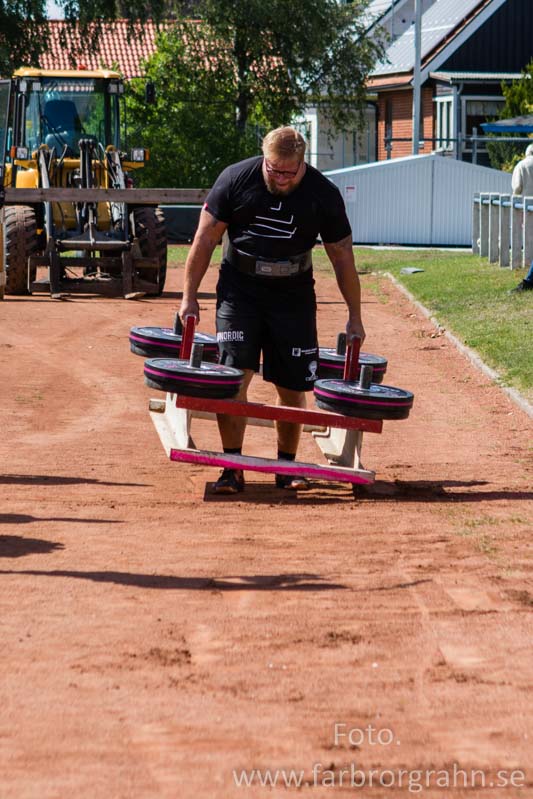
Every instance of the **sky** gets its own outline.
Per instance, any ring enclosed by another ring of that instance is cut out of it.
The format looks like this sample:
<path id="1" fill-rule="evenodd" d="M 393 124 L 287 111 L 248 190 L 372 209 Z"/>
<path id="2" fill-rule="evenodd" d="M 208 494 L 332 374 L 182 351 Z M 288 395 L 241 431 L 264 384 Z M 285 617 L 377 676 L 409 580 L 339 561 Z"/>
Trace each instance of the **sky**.
<path id="1" fill-rule="evenodd" d="M 47 14 L 50 19 L 56 19 L 64 17 L 63 10 L 52 0 L 47 0 Z"/>

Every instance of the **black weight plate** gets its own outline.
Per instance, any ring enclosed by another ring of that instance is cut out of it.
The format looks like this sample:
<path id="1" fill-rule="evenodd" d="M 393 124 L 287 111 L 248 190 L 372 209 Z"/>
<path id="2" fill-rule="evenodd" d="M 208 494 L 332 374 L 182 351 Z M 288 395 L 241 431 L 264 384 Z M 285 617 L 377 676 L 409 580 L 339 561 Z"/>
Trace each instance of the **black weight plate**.
<path id="1" fill-rule="evenodd" d="M 319 348 L 319 366 L 318 371 L 319 379 L 343 379 L 345 360 L 345 354 L 340 356 L 334 348 Z M 388 362 L 387 359 L 381 356 L 360 352 L 356 380 L 359 376 L 361 365 L 369 365 L 373 367 L 372 382 L 377 384 L 381 383 L 386 372 Z"/>
<path id="2" fill-rule="evenodd" d="M 191 367 L 186 360 L 162 358 L 153 358 L 145 361 L 144 368 L 145 383 L 153 388 L 189 396 L 195 396 L 207 398 L 227 398 L 232 397 L 239 391 L 244 375 L 243 371 L 235 368 L 212 363 L 204 362 L 198 367 Z"/>
<path id="3" fill-rule="evenodd" d="M 129 338 L 131 352 L 144 357 L 179 358 L 182 340 L 182 334 L 176 334 L 171 328 L 150 327 L 131 327 Z M 209 362 L 218 362 L 218 348 L 215 336 L 195 331 L 194 343 L 204 345 L 202 360 Z"/>
<path id="4" fill-rule="evenodd" d="M 373 419 L 400 419 L 407 418 L 413 404 L 414 396 L 411 392 L 391 386 L 371 384 L 367 389 L 360 387 L 355 381 L 329 380 L 317 380 L 314 387 L 315 402 L 319 408 L 336 412 L 345 415 Z"/>

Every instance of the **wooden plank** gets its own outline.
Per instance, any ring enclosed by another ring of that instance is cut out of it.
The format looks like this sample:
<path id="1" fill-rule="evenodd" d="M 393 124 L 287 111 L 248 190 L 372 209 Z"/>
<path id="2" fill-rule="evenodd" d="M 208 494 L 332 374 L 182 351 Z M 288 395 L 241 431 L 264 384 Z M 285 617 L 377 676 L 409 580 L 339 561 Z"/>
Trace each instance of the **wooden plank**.
<path id="1" fill-rule="evenodd" d="M 177 407 L 193 410 L 201 410 L 222 414 L 263 419 L 270 419 L 303 424 L 313 424 L 323 426 L 377 433 L 381 433 L 383 424 L 382 420 L 363 419 L 330 412 L 313 410 L 284 406 L 272 406 L 259 403 L 232 400 L 206 399 L 181 395 L 174 395 Z"/>
<path id="2" fill-rule="evenodd" d="M 170 401 L 171 394 L 167 394 L 166 399 L 161 405 L 152 399 L 149 406 L 150 415 L 168 457 L 170 457 L 170 451 L 172 447 L 183 448 L 195 448 L 194 442 L 190 434 L 191 420 L 190 412 L 184 409 L 177 408 L 175 404 Z"/>
<path id="3" fill-rule="evenodd" d="M 5 201 L 6 205 L 15 204 L 28 204 L 40 202 L 106 202 L 125 203 L 129 205 L 192 204 L 202 204 L 208 193 L 208 189 L 119 189 L 93 188 L 89 189 L 73 188 L 38 188 L 32 189 L 7 187 L 5 191 L 6 197 Z"/>
<path id="4" fill-rule="evenodd" d="M 343 430 L 339 428 L 330 428 L 324 433 L 312 433 L 315 441 L 327 460 L 331 463 L 352 468 L 363 468 L 360 459 L 362 444 L 363 433 L 361 431 L 349 430 Z"/>
<path id="5" fill-rule="evenodd" d="M 359 484 L 373 484 L 375 477 L 375 473 L 367 470 L 356 469 L 294 461 L 288 461 L 222 453 L 204 450 L 180 449 L 170 448 L 170 460 L 177 462 L 193 463 L 197 465 L 215 466 L 221 468 L 240 468 L 244 470 L 275 474 L 283 474 L 303 476 L 314 479 L 344 482 Z"/>

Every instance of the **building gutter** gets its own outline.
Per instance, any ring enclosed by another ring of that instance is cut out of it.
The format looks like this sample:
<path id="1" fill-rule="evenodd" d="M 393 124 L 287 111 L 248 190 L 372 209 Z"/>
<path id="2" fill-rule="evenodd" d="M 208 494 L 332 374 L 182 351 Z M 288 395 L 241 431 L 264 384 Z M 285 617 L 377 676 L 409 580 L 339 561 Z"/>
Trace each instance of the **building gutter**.
<path id="1" fill-rule="evenodd" d="M 430 71 L 435 71 L 463 44 L 469 39 L 472 34 L 476 30 L 500 8 L 508 0 L 487 0 L 486 4 L 476 10 L 470 18 L 466 20 L 446 39 L 434 50 L 431 58 L 426 58 L 426 65 L 423 70 L 421 78 L 422 82 L 428 79 Z M 475 23 L 474 30 L 468 30 L 473 23 Z"/>

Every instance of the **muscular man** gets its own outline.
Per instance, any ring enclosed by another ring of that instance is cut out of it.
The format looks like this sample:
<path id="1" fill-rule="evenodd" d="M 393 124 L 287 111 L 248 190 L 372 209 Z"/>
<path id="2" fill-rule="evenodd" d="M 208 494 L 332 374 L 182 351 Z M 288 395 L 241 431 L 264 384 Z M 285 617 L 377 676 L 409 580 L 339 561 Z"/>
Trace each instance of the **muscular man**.
<path id="1" fill-rule="evenodd" d="M 339 288 L 348 308 L 347 335 L 365 337 L 361 316 L 360 287 L 354 261 L 350 226 L 340 192 L 328 179 L 304 161 L 305 140 L 293 127 L 282 127 L 268 133 L 263 142 L 263 156 L 253 157 L 227 167 L 220 175 L 208 195 L 186 264 L 180 317 L 193 314 L 199 320 L 197 293 L 215 247 L 227 230 L 228 237 L 218 279 L 216 325 L 221 363 L 244 370 L 245 378 L 237 399 L 246 400 L 248 387 L 263 354 L 263 379 L 275 384 L 280 404 L 302 408 L 306 406 L 305 392 L 310 391 L 317 376 L 318 352 L 316 325 L 316 306 L 311 251 L 319 235 L 334 269 Z M 225 453 L 241 454 L 246 419 L 222 414 L 217 420 Z M 299 442 L 301 425 L 277 421 L 278 459 L 294 460 Z M 238 469 L 224 469 L 214 487 L 215 493 L 236 493 L 244 489 L 243 471 Z M 281 488 L 304 489 L 309 485 L 304 477 L 276 475 L 276 485 Z"/>

